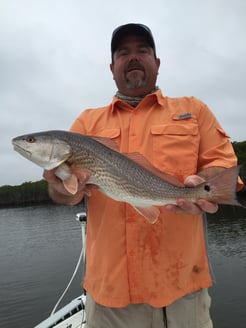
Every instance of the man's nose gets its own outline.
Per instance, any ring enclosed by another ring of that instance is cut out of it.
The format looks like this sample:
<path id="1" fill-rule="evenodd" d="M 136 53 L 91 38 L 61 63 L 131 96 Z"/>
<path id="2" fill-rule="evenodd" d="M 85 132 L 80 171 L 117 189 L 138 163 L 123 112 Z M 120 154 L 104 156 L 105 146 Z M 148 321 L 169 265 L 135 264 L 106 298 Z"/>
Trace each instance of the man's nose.
<path id="1" fill-rule="evenodd" d="M 133 52 L 134 53 L 130 53 L 128 59 L 129 62 L 139 62 L 139 57 L 137 53 Z"/>

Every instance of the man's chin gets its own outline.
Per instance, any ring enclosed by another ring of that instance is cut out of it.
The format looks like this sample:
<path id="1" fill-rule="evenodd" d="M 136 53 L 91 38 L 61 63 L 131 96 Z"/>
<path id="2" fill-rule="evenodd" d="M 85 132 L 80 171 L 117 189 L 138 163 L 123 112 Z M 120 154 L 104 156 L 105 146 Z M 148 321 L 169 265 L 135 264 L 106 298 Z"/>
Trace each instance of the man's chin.
<path id="1" fill-rule="evenodd" d="M 145 80 L 141 79 L 140 80 L 138 79 L 130 79 L 132 80 L 128 80 L 127 83 L 127 89 L 138 89 L 146 86 L 146 84 Z"/>

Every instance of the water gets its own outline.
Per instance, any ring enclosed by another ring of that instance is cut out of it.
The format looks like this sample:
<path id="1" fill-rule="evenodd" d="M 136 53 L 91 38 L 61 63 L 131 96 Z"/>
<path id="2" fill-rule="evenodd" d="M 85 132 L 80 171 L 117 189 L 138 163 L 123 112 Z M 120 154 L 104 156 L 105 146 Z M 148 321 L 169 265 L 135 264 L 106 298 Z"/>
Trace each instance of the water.
<path id="1" fill-rule="evenodd" d="M 82 209 L 78 207 L 52 206 L 41 206 L 39 207 L 31 207 L 0 210 L 0 327 L 9 328 L 31 328 L 47 317 L 65 288 L 74 270 L 81 248 L 81 231 L 79 223 L 75 219 L 75 214 Z M 237 219 L 226 218 L 222 217 L 208 219 L 210 252 L 217 283 L 210 291 L 212 298 L 212 315 L 215 328 L 226 328 L 233 327 L 246 328 L 246 212 L 242 212 L 242 216 Z M 79 271 L 63 303 L 64 304 L 82 293 L 81 283 L 81 275 Z"/>
<path id="2" fill-rule="evenodd" d="M 30 207 L 4 210 L 0 210 L 0 261 L 1 265 L 0 276 L 0 327 L 11 328 L 16 327 L 27 328 L 32 327 L 47 317 L 65 288 L 72 274 L 78 259 L 81 248 L 81 231 L 79 223 L 74 219 L 76 214 L 80 209 L 73 207 L 61 207 L 52 206 L 48 207 Z M 69 300 L 81 294 L 81 275 L 78 275 L 72 286 L 67 298 Z"/>

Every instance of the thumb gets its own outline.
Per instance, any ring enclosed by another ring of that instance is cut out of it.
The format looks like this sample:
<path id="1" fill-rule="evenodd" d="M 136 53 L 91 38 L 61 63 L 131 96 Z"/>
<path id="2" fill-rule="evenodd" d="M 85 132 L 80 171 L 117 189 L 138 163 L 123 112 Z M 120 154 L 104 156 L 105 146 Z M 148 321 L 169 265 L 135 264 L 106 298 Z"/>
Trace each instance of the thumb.
<path id="1" fill-rule="evenodd" d="M 193 187 L 198 185 L 204 182 L 205 180 L 201 177 L 197 175 L 191 175 L 187 177 L 186 178 L 184 181 L 184 185 L 188 187 Z"/>

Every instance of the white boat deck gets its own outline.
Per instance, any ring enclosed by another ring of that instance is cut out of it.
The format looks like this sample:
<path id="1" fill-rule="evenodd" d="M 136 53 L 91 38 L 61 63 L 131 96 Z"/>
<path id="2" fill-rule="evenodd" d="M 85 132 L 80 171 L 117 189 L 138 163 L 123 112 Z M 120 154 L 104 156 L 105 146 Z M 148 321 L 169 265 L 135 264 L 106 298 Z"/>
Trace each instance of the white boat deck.
<path id="1" fill-rule="evenodd" d="M 86 296 L 85 295 L 81 295 L 81 296 L 73 300 L 68 304 L 58 311 L 36 326 L 33 328 L 84 328 L 85 326 L 85 310 L 84 308 Z"/>

